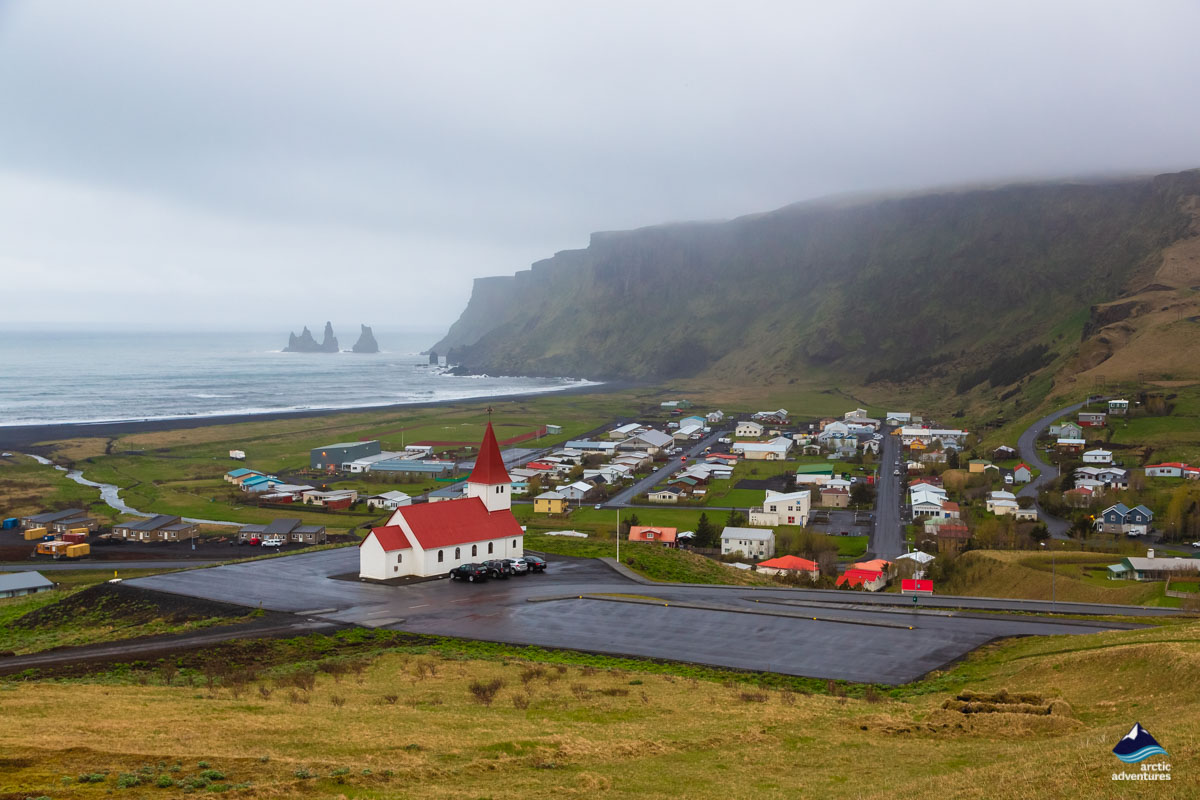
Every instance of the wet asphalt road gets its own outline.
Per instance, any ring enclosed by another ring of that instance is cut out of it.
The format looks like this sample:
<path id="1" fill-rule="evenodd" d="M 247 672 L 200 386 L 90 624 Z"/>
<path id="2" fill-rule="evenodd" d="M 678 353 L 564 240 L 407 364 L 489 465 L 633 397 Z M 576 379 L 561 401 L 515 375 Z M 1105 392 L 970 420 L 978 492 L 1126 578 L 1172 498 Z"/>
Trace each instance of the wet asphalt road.
<path id="1" fill-rule="evenodd" d="M 131 585 L 299 614 L 305 618 L 467 638 L 693 662 L 716 666 L 866 682 L 903 683 L 936 669 L 999 636 L 1096 632 L 1096 623 L 991 614 L 969 614 L 930 607 L 934 600 L 923 598 L 915 608 L 907 597 L 826 591 L 645 584 L 628 579 L 597 560 L 552 558 L 549 572 L 476 584 L 437 580 L 392 587 L 329 577 L 357 571 L 357 549 L 346 548 L 296 556 L 130 580 Z M 1026 604 L 977 598 L 975 608 L 1038 610 L 1051 604 Z M 657 598 L 649 603 L 586 597 L 613 593 Z M 1059 603 L 1058 610 L 1086 611 Z M 939 598 L 939 602 L 957 606 L 965 603 Z M 1126 625 L 1102 623 L 1102 627 L 1119 628 Z M 1139 613 L 1169 613 L 1159 608 Z"/>

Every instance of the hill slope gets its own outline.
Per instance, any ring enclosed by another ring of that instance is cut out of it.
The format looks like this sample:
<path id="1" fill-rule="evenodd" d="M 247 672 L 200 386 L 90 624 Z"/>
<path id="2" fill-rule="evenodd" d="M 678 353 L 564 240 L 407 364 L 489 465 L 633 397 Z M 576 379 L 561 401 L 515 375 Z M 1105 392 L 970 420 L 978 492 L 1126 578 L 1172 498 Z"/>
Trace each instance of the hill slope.
<path id="1" fill-rule="evenodd" d="M 1167 248 L 1195 236 L 1191 213 L 1200 189 L 1200 170 L 1149 178 L 1089 183 L 1032 185 L 934 194 L 838 206 L 811 202 L 725 222 L 678 224 L 593 235 L 588 249 L 561 252 L 513 276 L 478 279 L 466 311 L 434 349 L 468 370 L 489 373 L 653 379 L 708 375 L 725 379 L 773 380 L 815 369 L 876 380 L 957 379 L 965 372 L 998 369 L 1016 377 L 1074 353 L 1091 308 L 1112 302 L 1132 286 L 1149 284 Z"/>

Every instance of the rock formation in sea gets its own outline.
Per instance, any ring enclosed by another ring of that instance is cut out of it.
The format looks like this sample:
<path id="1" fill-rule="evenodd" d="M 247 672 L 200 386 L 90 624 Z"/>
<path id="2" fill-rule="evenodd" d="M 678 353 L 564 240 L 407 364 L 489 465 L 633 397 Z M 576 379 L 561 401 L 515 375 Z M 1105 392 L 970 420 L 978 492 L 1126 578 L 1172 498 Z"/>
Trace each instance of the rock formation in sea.
<path id="1" fill-rule="evenodd" d="M 305 325 L 299 337 L 293 333 L 289 333 L 289 343 L 283 352 L 324 353 L 338 353 L 338 341 L 334 335 L 331 323 L 327 322 L 325 326 L 323 339 L 321 343 L 316 342 L 312 334 Z"/>
<path id="2" fill-rule="evenodd" d="M 435 366 L 439 364 L 439 360 L 437 352 L 431 350 L 429 353 L 429 364 Z"/>
<path id="3" fill-rule="evenodd" d="M 379 353 L 379 347 L 377 342 L 370 327 L 365 325 L 361 325 L 361 331 L 359 339 L 352 347 L 352 351 L 356 353 Z"/>

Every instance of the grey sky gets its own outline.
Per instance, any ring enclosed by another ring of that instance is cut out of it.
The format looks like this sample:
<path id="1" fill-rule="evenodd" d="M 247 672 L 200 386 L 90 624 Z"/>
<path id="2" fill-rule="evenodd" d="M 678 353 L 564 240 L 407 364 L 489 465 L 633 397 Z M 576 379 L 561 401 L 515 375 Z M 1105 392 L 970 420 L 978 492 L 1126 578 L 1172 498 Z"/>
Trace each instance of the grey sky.
<path id="1" fill-rule="evenodd" d="M 327 319 L 442 329 L 458 316 L 476 276 L 510 273 L 560 249 L 586 246 L 589 232 L 684 219 L 731 217 L 831 193 L 908 189 L 967 182 L 1200 167 L 1200 107 L 1194 102 L 1200 3 L 873 3 L 521 2 L 103 2 L 0 4 L 0 277 L 7 324 L 60 319 L 145 326 L 315 326 Z"/>

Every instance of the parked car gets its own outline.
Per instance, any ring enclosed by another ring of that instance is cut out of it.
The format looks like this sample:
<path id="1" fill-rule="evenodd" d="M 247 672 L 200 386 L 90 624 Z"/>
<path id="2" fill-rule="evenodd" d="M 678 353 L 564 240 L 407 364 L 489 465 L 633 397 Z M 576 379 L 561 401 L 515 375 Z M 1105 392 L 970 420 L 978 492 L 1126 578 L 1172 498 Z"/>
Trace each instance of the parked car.
<path id="1" fill-rule="evenodd" d="M 527 564 L 530 572 L 545 572 L 547 564 L 545 560 L 538 556 L 530 555 L 526 555 L 522 558 Z"/>
<path id="2" fill-rule="evenodd" d="M 901 470 L 897 469 L 893 471 L 894 476 L 898 476 L 900 475 L 900 471 Z"/>
<path id="3" fill-rule="evenodd" d="M 486 567 L 488 577 L 495 578 L 503 578 L 507 579 L 513 575 L 514 571 L 507 559 L 495 559 L 482 562 L 482 566 Z"/>
<path id="4" fill-rule="evenodd" d="M 268 547 L 280 547 L 284 545 L 286 541 L 284 537 L 280 535 L 269 535 L 271 536 L 266 536 L 262 539 L 261 546 Z"/>
<path id="5" fill-rule="evenodd" d="M 468 563 L 457 566 L 449 571 L 448 576 L 451 580 L 458 579 L 465 579 L 472 582 L 485 580 L 488 576 L 488 570 L 484 565 L 477 563 Z"/>
<path id="6" fill-rule="evenodd" d="M 529 564 L 522 558 L 512 558 L 510 559 L 506 559 L 511 566 L 514 575 L 520 575 L 527 574 L 530 570 Z"/>

